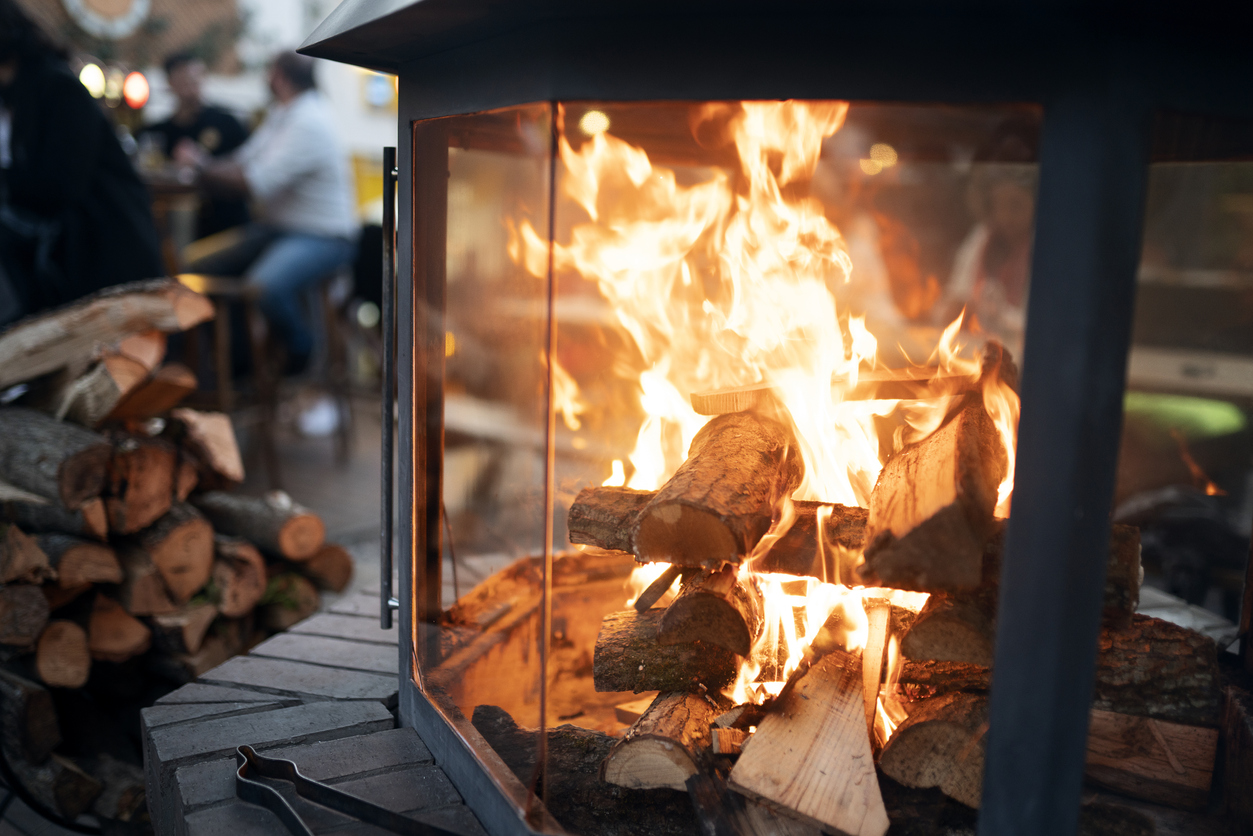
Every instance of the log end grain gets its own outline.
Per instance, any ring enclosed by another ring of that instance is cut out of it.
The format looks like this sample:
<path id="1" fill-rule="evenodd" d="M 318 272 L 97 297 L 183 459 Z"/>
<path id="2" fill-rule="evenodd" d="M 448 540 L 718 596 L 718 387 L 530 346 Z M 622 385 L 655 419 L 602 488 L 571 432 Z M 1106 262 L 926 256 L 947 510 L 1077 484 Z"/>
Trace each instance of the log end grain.
<path id="1" fill-rule="evenodd" d="M 40 587 L 28 585 L 13 585 L 0 588 L 0 644 L 24 648 L 28 648 L 34 645 L 46 627 L 49 617 L 49 604 Z"/>
<path id="2" fill-rule="evenodd" d="M 636 526 L 639 513 L 654 496 L 654 492 L 636 490 L 624 487 L 595 487 L 582 489 L 571 506 L 567 519 L 568 537 L 571 543 L 595 546 L 605 549 L 629 552 L 633 550 L 630 534 Z"/>
<path id="3" fill-rule="evenodd" d="M 41 680 L 50 687 L 79 688 L 86 684 L 90 673 L 91 661 L 87 633 L 76 623 L 66 620 L 52 620 L 48 625 L 36 646 L 35 668 Z"/>
<path id="4" fill-rule="evenodd" d="M 737 562 L 746 551 L 746 545 L 737 539 L 721 517 L 704 509 L 676 501 L 658 503 L 651 506 L 641 516 L 633 542 L 636 553 L 651 562 L 667 562 L 675 565 L 691 567 L 717 566 L 724 562 Z"/>
<path id="5" fill-rule="evenodd" d="M 292 516 L 283 523 L 278 533 L 279 552 L 292 560 L 300 561 L 313 557 L 325 542 L 325 526 L 320 517 L 312 513 L 301 513 Z"/>
<path id="6" fill-rule="evenodd" d="M 906 786 L 918 788 L 937 787 L 946 795 L 970 807 L 977 808 L 980 802 L 985 752 L 984 736 L 987 724 L 987 698 L 979 695 L 960 693 L 951 693 L 926 700 L 899 726 L 886 745 L 879 760 L 879 767 L 886 775 Z"/>
<path id="7" fill-rule="evenodd" d="M 148 650 L 151 645 L 152 637 L 150 628 L 132 616 L 117 602 L 102 594 L 97 594 L 90 618 L 88 629 L 89 650 L 93 659 L 112 662 L 123 662 Z"/>

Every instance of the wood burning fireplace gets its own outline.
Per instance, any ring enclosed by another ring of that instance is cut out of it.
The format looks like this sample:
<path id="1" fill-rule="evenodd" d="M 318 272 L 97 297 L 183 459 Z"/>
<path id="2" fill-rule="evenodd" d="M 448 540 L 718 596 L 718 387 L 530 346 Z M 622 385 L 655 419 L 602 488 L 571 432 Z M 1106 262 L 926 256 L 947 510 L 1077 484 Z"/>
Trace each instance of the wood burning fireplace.
<path id="1" fill-rule="evenodd" d="M 884 833 L 903 803 L 894 788 L 931 789 L 921 813 L 993 834 L 1075 833 L 1092 729 L 1152 733 L 1170 757 L 1218 719 L 1214 646 L 1134 614 L 1141 578 L 1138 534 L 1110 523 L 1149 163 L 1247 155 L 1253 90 L 1232 64 L 1248 14 L 1171 5 L 1005 6 L 989 3 L 522 3 L 346 0 L 311 37 L 303 52 L 400 75 L 400 149 L 395 164 L 396 599 L 384 573 L 383 618 L 401 621 L 401 721 L 417 728 L 490 833 Z M 390 503 L 385 510 L 385 555 L 392 555 Z M 1186 807 L 1206 800 L 1172 785 Z"/>

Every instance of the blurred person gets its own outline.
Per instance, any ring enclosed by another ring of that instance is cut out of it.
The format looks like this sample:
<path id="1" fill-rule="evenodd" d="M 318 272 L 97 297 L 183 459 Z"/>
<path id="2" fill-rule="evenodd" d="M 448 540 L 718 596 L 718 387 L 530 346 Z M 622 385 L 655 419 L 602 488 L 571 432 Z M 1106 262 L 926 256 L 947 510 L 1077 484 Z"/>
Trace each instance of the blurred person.
<path id="1" fill-rule="evenodd" d="M 261 288 L 260 307 L 287 347 L 286 372 L 295 374 L 305 369 L 314 347 L 314 336 L 302 305 L 304 294 L 354 258 L 358 230 L 347 158 L 337 139 L 330 107 L 316 89 L 313 59 L 293 53 L 280 53 L 271 64 L 267 78 L 274 100 L 264 121 L 242 147 L 227 159 L 216 160 L 187 138 L 175 148 L 175 159 L 198 169 L 200 185 L 212 193 L 249 197 L 259 217 L 224 247 L 189 264 L 189 271 L 211 274 L 241 276 Z"/>
<path id="2" fill-rule="evenodd" d="M 149 195 L 122 149 L 113 125 L 66 64 L 65 55 L 21 10 L 14 0 L 0 0 L 0 325 L 40 309 L 60 305 L 110 285 L 163 275 L 159 238 L 152 218 Z"/>
<path id="3" fill-rule="evenodd" d="M 164 156 L 172 159 L 176 147 L 185 140 L 196 143 L 203 152 L 213 157 L 226 157 L 240 147 L 247 138 L 248 132 L 242 123 L 227 110 L 205 102 L 202 96 L 205 63 L 190 52 L 179 52 L 167 58 L 164 64 L 169 86 L 178 101 L 177 109 L 168 119 L 145 128 L 144 133 L 155 137 Z M 203 237 L 246 223 L 249 219 L 246 201 L 240 196 L 219 196 L 202 200 L 197 221 L 196 236 Z"/>

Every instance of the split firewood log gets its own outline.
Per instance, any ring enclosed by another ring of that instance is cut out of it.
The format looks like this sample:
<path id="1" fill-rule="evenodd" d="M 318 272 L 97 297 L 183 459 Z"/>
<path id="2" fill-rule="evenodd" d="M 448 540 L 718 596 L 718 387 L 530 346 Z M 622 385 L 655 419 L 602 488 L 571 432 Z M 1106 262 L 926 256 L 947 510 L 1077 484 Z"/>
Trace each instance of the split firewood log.
<path id="1" fill-rule="evenodd" d="M 602 765 L 601 778 L 606 782 L 632 789 L 654 789 L 665 788 L 686 792 L 686 780 L 697 772 L 702 761 L 707 758 L 711 743 L 711 722 L 723 710 L 704 695 L 685 691 L 660 693 L 650 706 L 613 747 Z"/>
<path id="2" fill-rule="evenodd" d="M 320 517 L 296 503 L 283 491 L 271 491 L 260 497 L 244 496 L 217 491 L 211 491 L 194 497 L 193 501 L 219 532 L 243 538 L 263 549 L 290 560 L 299 561 L 312 557 L 325 541 L 325 527 Z"/>
<path id="3" fill-rule="evenodd" d="M 738 667 L 736 656 L 724 647 L 697 643 L 664 646 L 657 643 L 658 627 L 664 610 L 650 610 L 643 613 L 629 610 L 605 616 L 597 638 L 593 658 L 593 674 L 595 689 L 599 692 L 632 691 L 699 691 L 702 685 L 711 694 L 734 682 Z"/>
<path id="4" fill-rule="evenodd" d="M 743 746 L 749 735 L 747 731 L 739 729 L 714 727 L 710 729 L 712 742 L 711 751 L 715 754 L 729 756 L 737 756 L 742 753 Z"/>
<path id="5" fill-rule="evenodd" d="M 196 390 L 198 383 L 196 376 L 190 369 L 179 363 L 174 362 L 163 365 L 118 401 L 108 416 L 109 421 L 133 421 L 163 415 L 175 407 Z"/>
<path id="6" fill-rule="evenodd" d="M 129 614 L 137 616 L 154 616 L 176 612 L 179 606 L 173 599 L 150 553 L 141 548 L 125 545 L 118 551 L 118 557 L 123 568 L 123 580 L 118 590 L 120 603 Z"/>
<path id="7" fill-rule="evenodd" d="M 172 422 L 179 428 L 176 433 L 183 447 L 191 453 L 199 464 L 202 486 L 206 489 L 230 488 L 242 482 L 246 476 L 233 426 L 228 415 L 217 412 L 202 412 L 186 408 L 172 410 L 170 415 Z"/>
<path id="8" fill-rule="evenodd" d="M 142 622 L 131 615 L 116 601 L 103 594 L 97 594 L 90 617 L 88 628 L 88 646 L 93 659 L 111 662 L 123 662 L 148 650 L 152 642 L 152 631 Z"/>
<path id="9" fill-rule="evenodd" d="M 44 583 L 41 588 L 51 612 L 55 612 L 73 602 L 80 596 L 94 588 L 94 584 L 84 583 L 63 587 L 55 583 Z"/>
<path id="10" fill-rule="evenodd" d="M 872 597 L 862 600 L 867 619 L 867 638 L 862 654 L 862 678 L 864 713 L 870 740 L 875 743 L 875 717 L 881 685 L 888 658 L 888 648 L 892 633 L 892 605 L 888 599 Z"/>
<path id="11" fill-rule="evenodd" d="M 86 762 L 87 771 L 104 785 L 103 791 L 92 805 L 91 812 L 98 818 L 118 822 L 131 822 L 137 814 L 146 807 L 146 784 L 143 770 L 135 765 L 115 759 L 106 753 L 101 753 Z"/>
<path id="12" fill-rule="evenodd" d="M 285 572 L 272 577 L 267 588 L 263 606 L 259 608 L 260 623 L 263 628 L 272 632 L 284 631 L 307 618 L 317 611 L 320 604 L 320 596 L 314 584 L 302 575 L 295 572 Z"/>
<path id="13" fill-rule="evenodd" d="M 68 420 L 86 427 L 95 428 L 111 415 L 116 406 L 147 379 L 149 371 L 141 362 L 113 351 L 104 351 L 97 361 L 82 371 L 74 364 L 52 376 L 24 399 L 23 403 L 49 413 L 59 420 Z"/>
<path id="14" fill-rule="evenodd" d="M 167 348 L 167 336 L 163 331 L 153 329 L 125 337 L 118 342 L 116 352 L 120 355 L 125 356 L 139 363 L 150 373 L 156 370 L 164 360 Z"/>
<path id="15" fill-rule="evenodd" d="M 794 517 L 790 526 L 764 553 L 754 558 L 752 567 L 755 571 L 814 577 L 831 583 L 858 584 L 862 582 L 853 572 L 861 560 L 868 509 L 828 503 L 793 500 Z"/>
<path id="16" fill-rule="evenodd" d="M 988 723 L 987 697 L 980 695 L 954 692 L 918 702 L 912 713 L 901 723 L 888 741 L 879 759 L 879 767 L 885 775 L 906 786 L 920 788 L 938 787 L 945 795 L 976 809 L 980 802 L 985 754 L 985 735 Z"/>
<path id="17" fill-rule="evenodd" d="M 639 613 L 649 610 L 668 593 L 676 581 L 684 575 L 685 571 L 691 573 L 700 571 L 677 566 L 669 566 L 641 592 L 632 605 Z"/>
<path id="18" fill-rule="evenodd" d="M 222 615 L 232 619 L 245 616 L 257 606 L 265 594 L 267 585 L 266 565 L 261 555 L 254 546 L 244 540 L 217 535 L 214 539 L 215 556 L 212 573 L 216 594 L 216 604 Z M 194 648 L 183 651 L 195 653 Z"/>
<path id="19" fill-rule="evenodd" d="M 735 567 L 726 565 L 714 571 L 702 570 L 686 579 L 677 598 L 664 610 L 658 627 L 657 640 L 661 645 L 689 644 L 696 641 L 723 647 L 741 656 L 748 656 L 764 625 L 763 608 L 760 591 L 751 579 L 741 581 Z"/>
<path id="20" fill-rule="evenodd" d="M 181 331 L 213 318 L 213 305 L 208 299 L 169 279 L 156 279 L 111 287 L 61 308 L 20 320 L 0 334 L 0 388 L 48 374 L 92 354 L 98 345 L 114 345 L 127 337 L 154 329 L 170 333 Z"/>
<path id="21" fill-rule="evenodd" d="M 641 511 L 631 541 L 640 560 L 714 569 L 726 562 L 737 562 L 749 553 L 770 526 L 774 507 L 800 484 L 804 469 L 790 430 L 777 421 L 750 413 L 734 413 L 715 417 L 698 432 L 691 445 L 687 460 Z"/>
<path id="22" fill-rule="evenodd" d="M 218 666 L 244 650 L 248 636 L 240 630 L 231 628 L 231 620 L 218 620 L 217 624 L 227 629 L 216 628 L 205 636 L 198 652 L 182 654 L 160 653 L 149 654 L 146 660 L 150 670 L 162 677 L 181 684 L 193 681 L 208 671 Z"/>
<path id="23" fill-rule="evenodd" d="M 105 485 L 109 460 L 112 454 L 112 447 L 105 438 L 74 424 L 59 421 L 38 411 L 17 407 L 0 408 L 0 478 L 15 486 L 47 498 L 57 498 L 66 508 L 78 509 L 89 499 L 100 496 Z"/>
<path id="24" fill-rule="evenodd" d="M 219 612 L 218 608 L 210 603 L 184 605 L 173 613 L 153 617 L 152 624 L 153 640 L 160 649 L 170 654 L 194 654 L 200 651 L 209 629 Z"/>
<path id="25" fill-rule="evenodd" d="M 959 590 L 977 587 L 981 581 L 983 545 L 992 533 L 998 486 L 1006 474 L 1007 456 L 995 426 L 983 406 L 979 393 L 974 393 L 947 424 L 922 441 L 901 451 L 887 462 L 872 493 L 866 531 L 865 563 L 858 570 L 865 583 L 922 591 Z"/>
<path id="26" fill-rule="evenodd" d="M 139 553 L 157 569 L 170 599 L 176 604 L 186 603 L 208 581 L 212 571 L 214 550 L 213 530 L 209 523 L 195 508 L 185 503 L 174 503 L 166 514 L 150 526 L 123 541 L 122 551 Z M 132 558 L 123 559 L 128 570 L 132 564 L 142 565 L 143 561 Z M 131 614 L 156 614 L 160 613 L 135 613 Z"/>
<path id="27" fill-rule="evenodd" d="M 108 483 L 105 493 L 105 505 L 109 520 L 109 530 L 117 534 L 132 534 L 154 523 L 169 511 L 173 500 L 177 456 L 174 447 L 162 439 L 125 435 L 117 435 L 114 440 L 113 454 L 110 461 Z"/>
<path id="28" fill-rule="evenodd" d="M 656 494 L 652 491 L 643 491 L 622 487 L 587 487 L 579 493 L 571 507 L 567 519 L 568 537 L 571 543 L 597 546 L 602 549 L 632 552 L 631 532 L 635 529 L 640 513 Z"/>
<path id="29" fill-rule="evenodd" d="M 15 523 L 27 533 L 59 532 L 102 541 L 107 537 L 107 517 L 102 499 L 98 497 L 88 500 L 75 510 L 68 509 L 57 500 L 46 498 L 0 481 L 0 518 Z"/>
<path id="30" fill-rule="evenodd" d="M 1152 717 L 1179 723 L 1198 725 L 1216 725 L 1220 717 L 1221 688 L 1216 646 L 1213 640 L 1199 633 L 1159 619 L 1137 614 L 1125 629 L 1103 628 L 1099 639 L 1094 702 L 1094 708 L 1130 715 Z M 956 691 L 987 691 L 992 675 L 987 667 L 957 662 L 907 661 L 902 665 L 899 680 L 902 684 L 920 686 L 936 693 Z"/>
<path id="31" fill-rule="evenodd" d="M 178 462 L 175 473 L 174 482 L 174 496 L 177 502 L 185 502 L 193 491 L 199 486 L 200 476 L 196 463 L 192 459 L 185 451 L 180 450 L 178 454 Z"/>
<path id="32" fill-rule="evenodd" d="M 0 743 L 6 753 L 32 764 L 42 764 L 61 741 L 60 727 L 51 695 L 46 688 L 7 669 L 0 668 Z"/>
<path id="33" fill-rule="evenodd" d="M 1185 725 L 1154 719 L 1093 710 L 1090 715 L 1085 771 L 1085 777 L 1089 782 L 1122 794 L 1181 809 L 1204 810 L 1208 803 L 1218 747 L 1219 730 Z"/>
<path id="34" fill-rule="evenodd" d="M 36 538 L 27 536 L 16 525 L 0 523 L 0 583 L 24 582 L 37 584 L 56 576 L 56 572 L 50 566 L 49 557 L 40 546 Z"/>
<path id="35" fill-rule="evenodd" d="M 79 816 L 90 810 L 93 803 L 103 790 L 103 785 L 69 759 L 54 753 L 45 763 L 34 765 L 17 763 L 13 765 L 25 788 L 41 804 L 67 820 L 73 821 Z"/>
<path id="36" fill-rule="evenodd" d="M 964 662 L 987 667 L 992 666 L 995 638 L 995 620 L 996 600 L 995 591 L 984 588 L 974 592 L 950 594 L 936 593 L 930 596 L 901 642 L 901 652 L 907 659 Z"/>
<path id="37" fill-rule="evenodd" d="M 16 584 L 0 587 L 0 644 L 21 648 L 31 648 L 43 632 L 48 622 L 50 611 L 48 603 L 40 587 L 26 584 Z"/>
<path id="38" fill-rule="evenodd" d="M 36 646 L 35 659 L 35 668 L 42 682 L 49 686 L 71 688 L 81 688 L 87 681 L 90 673 L 91 659 L 86 631 L 75 622 L 57 618 L 49 622 Z"/>
<path id="39" fill-rule="evenodd" d="M 338 593 L 344 591 L 351 582 L 354 570 L 354 563 L 351 555 L 344 547 L 337 544 L 326 543 L 310 558 L 299 564 L 300 571 L 310 578 L 319 589 Z"/>
<path id="40" fill-rule="evenodd" d="M 880 792 L 864 715 L 862 672 L 859 657 L 836 649 L 814 663 L 757 727 L 729 775 L 730 787 L 825 831 L 862 836 L 884 836 L 890 824 Z"/>

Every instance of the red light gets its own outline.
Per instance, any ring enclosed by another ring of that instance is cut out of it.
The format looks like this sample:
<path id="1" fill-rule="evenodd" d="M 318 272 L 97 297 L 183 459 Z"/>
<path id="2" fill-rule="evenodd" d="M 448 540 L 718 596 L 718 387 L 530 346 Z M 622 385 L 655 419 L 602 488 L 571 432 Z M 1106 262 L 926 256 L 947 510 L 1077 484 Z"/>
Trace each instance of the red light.
<path id="1" fill-rule="evenodd" d="M 136 110 L 144 106 L 148 100 L 150 92 L 148 81 L 142 73 L 135 71 L 127 75 L 123 84 L 123 96 L 128 106 Z"/>

